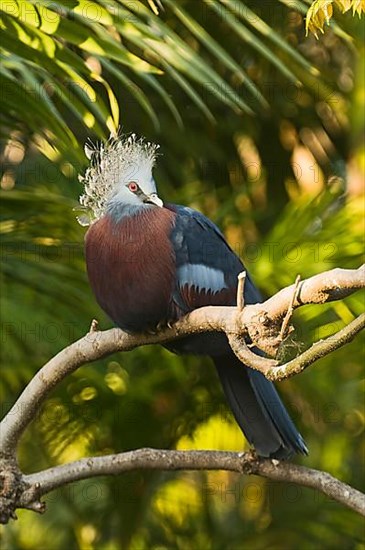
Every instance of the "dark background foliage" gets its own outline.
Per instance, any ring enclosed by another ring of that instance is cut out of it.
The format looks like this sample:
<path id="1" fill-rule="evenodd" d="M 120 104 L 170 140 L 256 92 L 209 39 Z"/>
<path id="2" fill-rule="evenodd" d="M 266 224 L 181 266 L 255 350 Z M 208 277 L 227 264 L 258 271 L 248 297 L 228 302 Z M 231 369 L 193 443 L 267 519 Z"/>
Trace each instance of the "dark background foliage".
<path id="1" fill-rule="evenodd" d="M 162 153 L 155 172 L 161 198 L 200 209 L 220 226 L 266 297 L 294 280 L 299 272 L 303 278 L 333 267 L 358 267 L 363 251 L 364 75 L 363 25 L 349 13 L 337 16 L 320 40 L 305 35 L 304 17 L 310 3 L 289 1 L 241 2 L 237 0 L 118 2 L 61 0 L 57 2 L 7 2 L 2 6 L 1 127 L 2 346 L 1 402 L 5 413 L 35 371 L 55 353 L 87 332 L 92 318 L 98 318 L 102 329 L 112 326 L 96 304 L 87 283 L 83 255 L 84 230 L 75 220 L 81 186 L 76 176 L 86 168 L 83 142 L 105 138 L 119 126 L 160 143 Z M 6 549 L 61 548 L 103 549 L 200 548 L 204 549 L 363 548 L 362 522 L 355 514 L 315 492 L 303 488 L 225 472 L 193 473 L 135 473 L 109 479 L 94 479 L 70 486 L 48 495 L 46 516 L 20 510 L 19 521 L 1 530 Z M 218 381 L 208 359 L 175 356 L 156 346 L 116 355 L 79 369 L 55 390 L 20 443 L 19 462 L 27 473 L 92 454 L 103 454 L 148 446 L 185 449 L 246 449 L 246 443 L 226 407 Z M 364 420 L 361 336 L 355 342 L 323 360 L 295 379 L 281 383 L 279 388 L 309 446 L 310 456 L 297 461 L 328 472 L 363 490 Z M 365 296 L 361 293 L 327 307 L 307 307 L 295 315 L 296 335 L 282 353 L 293 354 L 317 339 L 329 336 L 362 310 Z"/>

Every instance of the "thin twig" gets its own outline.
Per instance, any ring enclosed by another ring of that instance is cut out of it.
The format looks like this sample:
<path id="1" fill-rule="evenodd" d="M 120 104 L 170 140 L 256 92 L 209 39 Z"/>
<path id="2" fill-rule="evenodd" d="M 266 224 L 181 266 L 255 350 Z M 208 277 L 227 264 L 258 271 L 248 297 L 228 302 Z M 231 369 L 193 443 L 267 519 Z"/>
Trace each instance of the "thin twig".
<path id="1" fill-rule="evenodd" d="M 246 271 L 242 271 L 244 272 L 239 273 L 238 277 L 237 296 L 237 307 L 239 314 L 243 311 L 245 305 L 244 294 L 244 290 L 246 278 Z"/>
<path id="2" fill-rule="evenodd" d="M 93 319 L 90 326 L 89 333 L 95 332 L 99 330 L 99 324 L 97 320 L 95 319 Z"/>
<path id="3" fill-rule="evenodd" d="M 289 333 L 288 326 L 294 310 L 294 305 L 296 301 L 299 291 L 299 284 L 302 277 L 298 274 L 295 281 L 294 286 L 292 298 L 291 300 L 282 324 L 279 336 L 279 341 L 283 341 Z"/>

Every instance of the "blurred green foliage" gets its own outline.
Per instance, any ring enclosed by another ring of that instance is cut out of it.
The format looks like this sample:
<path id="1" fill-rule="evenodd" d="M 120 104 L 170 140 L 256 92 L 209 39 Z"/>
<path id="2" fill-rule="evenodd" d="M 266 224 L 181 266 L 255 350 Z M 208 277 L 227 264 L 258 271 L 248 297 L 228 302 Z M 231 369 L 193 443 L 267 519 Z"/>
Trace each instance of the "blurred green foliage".
<path id="1" fill-rule="evenodd" d="M 14 0 L 2 4 L 1 99 L 1 174 L 2 356 L 1 401 L 5 414 L 35 371 L 61 349 L 84 334 L 95 316 L 103 329 L 112 325 L 96 304 L 87 283 L 82 249 L 84 231 L 74 218 L 81 187 L 76 177 L 87 165 L 82 149 L 86 138 L 104 138 L 121 123 L 124 131 L 134 131 L 160 143 L 162 153 L 155 174 L 163 199 L 196 207 L 220 225 L 233 248 L 242 257 L 265 296 L 294 281 L 299 272 L 303 278 L 333 267 L 358 267 L 363 251 L 364 96 L 364 28 L 350 13 L 332 20 L 332 26 L 319 41 L 305 35 L 304 17 L 309 1 L 176 0 L 116 1 L 63 0 L 53 3 Z M 188 473 L 136 472 L 114 478 L 91 479 L 48 494 L 45 516 L 19 510 L 19 520 L 2 529 L 4 549 L 191 549 L 364 549 L 362 519 L 318 493 L 303 488 L 225 472 Z M 175 356 L 156 346 L 116 355 L 79 369 L 54 391 L 21 441 L 18 456 L 24 472 L 32 472 L 81 457 L 149 446 L 166 448 L 247 449 L 247 444 L 227 409 L 215 372 L 207 359 Z M 305 465 L 327 471 L 359 489 L 364 489 L 364 389 L 361 337 L 299 376 L 280 384 L 280 391 L 310 447 L 310 457 L 298 459 Z M 296 334 L 282 353 L 292 355 L 315 340 L 334 333 L 364 308 L 364 293 L 358 293 L 342 302 L 322 307 L 307 307 L 295 314 Z"/>

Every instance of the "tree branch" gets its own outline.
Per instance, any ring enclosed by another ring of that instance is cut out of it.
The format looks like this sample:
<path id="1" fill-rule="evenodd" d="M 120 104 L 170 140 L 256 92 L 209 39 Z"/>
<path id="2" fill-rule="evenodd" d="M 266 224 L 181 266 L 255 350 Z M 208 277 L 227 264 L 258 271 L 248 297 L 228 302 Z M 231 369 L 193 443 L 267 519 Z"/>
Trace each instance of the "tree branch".
<path id="1" fill-rule="evenodd" d="M 323 303 L 344 297 L 365 286 L 365 265 L 356 270 L 335 269 L 301 281 L 298 290 L 296 284 L 288 286 L 261 304 L 246 305 L 240 313 L 236 307 L 210 306 L 195 310 L 178 321 L 171 328 L 167 327 L 155 334 L 128 334 L 119 329 L 111 329 L 103 332 L 95 330 L 96 324 L 92 324 L 90 332 L 83 337 L 60 352 L 38 371 L 0 424 L 1 441 L 0 452 L 7 454 L 13 454 L 16 443 L 24 430 L 36 415 L 40 405 L 57 384 L 80 366 L 116 352 L 129 351 L 139 346 L 148 344 L 165 343 L 184 336 L 205 332 L 217 331 L 226 333 L 233 350 L 245 365 L 260 371 L 271 380 L 281 380 L 302 371 L 313 362 L 350 341 L 364 327 L 364 316 L 360 317 L 337 334 L 315 345 L 292 361 L 280 367 L 277 361 L 259 356 L 252 352 L 245 343 L 243 337 L 248 335 L 254 344 L 262 350 L 274 356 L 281 341 L 277 336 L 280 332 L 282 320 L 286 315 L 289 308 L 296 308 L 306 304 Z M 293 304 L 293 294 L 297 297 Z"/>
<path id="2" fill-rule="evenodd" d="M 276 361 L 259 356 L 253 353 L 248 347 L 244 340 L 235 334 L 228 336 L 230 345 L 232 349 L 241 362 L 263 373 L 270 381 L 280 381 L 288 378 L 300 373 L 319 359 L 327 355 L 352 341 L 359 332 L 365 328 L 365 312 L 340 331 L 324 340 L 319 341 L 314 344 L 308 349 L 292 360 L 286 363 L 281 365 Z"/>
<path id="3" fill-rule="evenodd" d="M 27 426 L 36 416 L 40 406 L 55 386 L 68 375 L 84 364 L 101 358 L 115 352 L 128 351 L 146 344 L 165 343 L 188 335 L 216 331 L 225 333 L 234 352 L 246 366 L 257 369 L 271 380 L 281 380 L 297 374 L 321 357 L 328 354 L 351 341 L 365 325 L 365 313 L 330 338 L 317 342 L 310 348 L 288 363 L 281 365 L 274 359 L 266 358 L 256 354 L 249 348 L 256 346 L 274 358 L 283 337 L 290 329 L 289 323 L 292 312 L 297 308 L 306 304 L 319 304 L 342 298 L 365 286 L 365 265 L 356 270 L 335 269 L 295 283 L 282 290 L 263 303 L 247 305 L 238 297 L 237 307 L 206 307 L 195 310 L 178 321 L 171 327 L 167 327 L 155 334 L 128 334 L 119 329 L 113 329 L 102 332 L 98 331 L 96 322 L 92 323 L 89 333 L 60 352 L 38 371 L 0 424 L 0 465 L 3 471 L 1 499 L 5 504 L 5 516 L 0 515 L 0 519 L 12 517 L 17 506 L 26 506 L 37 511 L 43 509 L 38 496 L 57 486 L 57 481 L 62 479 L 65 483 L 93 475 L 101 475 L 105 473 L 115 473 L 141 467 L 168 469 L 230 469 L 244 473 L 247 464 L 246 455 L 231 453 L 179 453 L 175 451 L 158 451 L 144 450 L 107 457 L 90 458 L 25 477 L 17 467 L 15 456 L 18 440 Z M 276 479 L 294 481 L 318 489 L 355 510 L 363 512 L 363 508 L 359 505 L 359 492 L 324 473 L 287 464 L 278 466 L 274 461 L 255 459 L 255 469 L 247 473 L 255 473 Z M 245 279 L 242 273 L 238 288 L 243 289 Z M 245 340 L 250 340 L 253 344 L 247 345 Z M 154 456 L 157 462 L 150 461 Z"/>
<path id="4" fill-rule="evenodd" d="M 361 492 L 338 480 L 328 473 L 276 460 L 260 458 L 251 452 L 242 453 L 217 451 L 183 451 L 152 449 L 137 450 L 99 457 L 87 458 L 22 477 L 26 488 L 22 494 L 21 507 L 40 509 L 40 497 L 57 488 L 76 481 L 104 475 L 118 475 L 123 473 L 140 469 L 146 470 L 226 470 L 248 475 L 260 475 L 273 480 L 291 482 L 318 490 L 327 496 L 365 516 L 365 498 Z"/>

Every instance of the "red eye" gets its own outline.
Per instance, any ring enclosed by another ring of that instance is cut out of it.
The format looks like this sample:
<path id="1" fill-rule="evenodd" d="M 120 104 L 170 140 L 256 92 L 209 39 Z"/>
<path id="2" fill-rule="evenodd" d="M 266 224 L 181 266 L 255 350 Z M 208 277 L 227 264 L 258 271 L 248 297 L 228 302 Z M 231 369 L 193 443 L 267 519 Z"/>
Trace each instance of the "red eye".
<path id="1" fill-rule="evenodd" d="M 138 190 L 138 186 L 136 182 L 133 181 L 128 184 L 128 189 L 132 192 L 134 193 Z"/>

